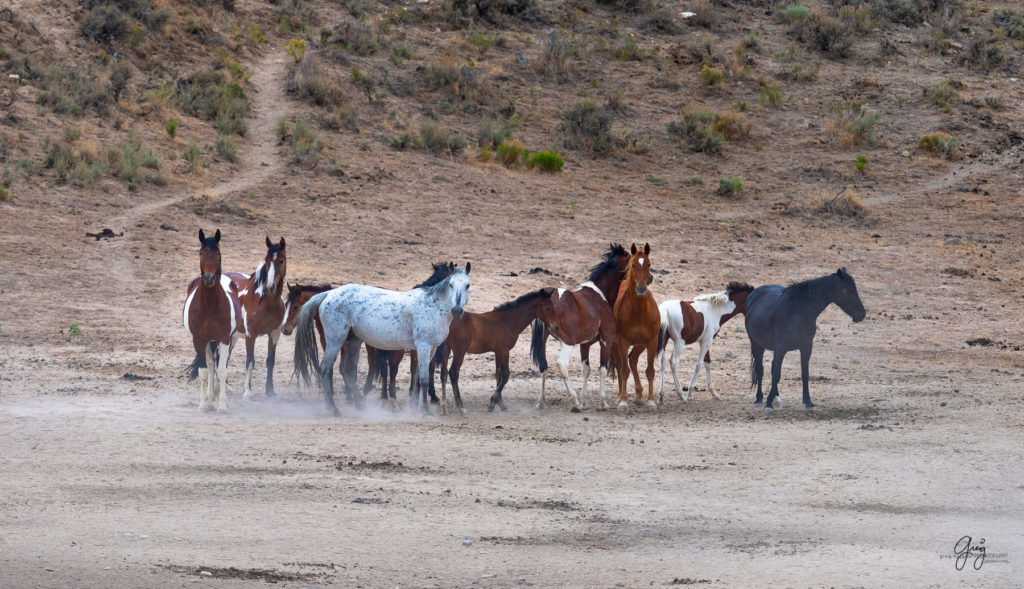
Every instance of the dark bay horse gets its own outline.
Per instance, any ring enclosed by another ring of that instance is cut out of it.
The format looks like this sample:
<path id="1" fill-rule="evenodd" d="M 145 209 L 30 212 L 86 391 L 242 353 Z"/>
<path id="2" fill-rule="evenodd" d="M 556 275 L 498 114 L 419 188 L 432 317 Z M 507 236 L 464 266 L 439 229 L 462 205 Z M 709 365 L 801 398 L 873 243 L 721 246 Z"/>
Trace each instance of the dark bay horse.
<path id="1" fill-rule="evenodd" d="M 538 307 L 543 304 L 551 305 L 549 299 L 556 289 L 546 288 L 525 294 L 512 301 L 503 304 L 486 313 L 467 312 L 452 321 L 445 345 L 438 351 L 441 379 L 442 400 L 441 405 L 443 411 L 447 413 L 446 386 L 446 367 L 449 355 L 454 355 L 447 373 L 451 378 L 453 393 L 457 407 L 464 412 L 458 383 L 460 368 L 466 354 L 495 353 L 496 389 L 490 399 L 488 411 L 493 411 L 496 405 L 503 411 L 507 410 L 502 399 L 502 391 L 509 378 L 509 355 L 523 330 L 538 316 Z"/>
<path id="2" fill-rule="evenodd" d="M 665 347 L 669 338 L 674 342 L 671 363 L 675 389 L 681 401 L 691 400 L 701 365 L 705 368 L 709 389 L 714 399 L 721 399 L 712 382 L 710 348 L 721 327 L 734 316 L 745 313 L 747 299 L 753 287 L 745 283 L 729 282 L 723 292 L 696 296 L 693 301 L 667 300 L 660 303 L 661 321 L 658 350 L 661 378 L 659 390 L 659 405 L 663 400 L 665 373 Z M 697 342 L 699 347 L 696 365 L 687 389 L 688 395 L 684 397 L 680 384 L 678 370 L 679 359 L 685 346 Z M 634 378 L 638 378 L 635 363 L 631 367 Z"/>
<path id="3" fill-rule="evenodd" d="M 766 413 L 773 410 L 772 404 L 777 395 L 782 365 L 786 352 L 800 350 L 803 402 L 806 410 L 814 407 L 809 395 L 809 362 L 812 350 L 817 318 L 830 304 L 835 303 L 857 323 L 865 318 L 866 312 L 860 299 L 853 277 L 843 267 L 835 273 L 784 287 L 777 285 L 758 286 L 748 297 L 745 323 L 751 346 L 751 387 L 757 387 L 755 404 L 762 404 L 763 358 L 765 349 L 773 351 L 771 388 L 765 406 Z"/>
<path id="4" fill-rule="evenodd" d="M 535 365 L 541 373 L 541 394 L 537 404 L 537 409 L 543 406 L 546 390 L 546 341 L 549 333 L 561 342 L 561 352 L 556 363 L 568 393 L 574 402 L 571 411 L 578 412 L 582 410 L 581 400 L 569 382 L 568 363 L 574 346 L 581 345 L 583 361 L 583 389 L 585 402 L 587 378 L 589 374 L 589 346 L 596 342 L 600 348 L 600 381 L 601 409 L 607 409 L 606 392 L 606 379 L 610 354 L 610 348 L 615 329 L 615 320 L 609 298 L 605 291 L 618 292 L 629 256 L 621 245 L 612 243 L 600 263 L 592 269 L 589 279 L 576 289 L 571 291 L 563 288 L 554 289 L 548 300 L 552 303 L 541 309 L 533 325 L 531 341 L 531 355 Z"/>
<path id="5" fill-rule="evenodd" d="M 264 260 L 251 275 L 232 273 L 225 274 L 237 285 L 242 314 L 238 330 L 245 339 L 246 349 L 244 399 L 252 397 L 252 373 L 255 366 L 255 341 L 260 336 L 268 336 L 265 391 L 268 398 L 275 396 L 273 377 L 277 342 L 281 335 L 281 327 L 287 318 L 288 307 L 282 298 L 287 270 L 286 241 L 282 236 L 278 244 L 273 243 L 268 236 L 266 240 L 267 251 Z"/>
<path id="6" fill-rule="evenodd" d="M 654 393 L 655 362 L 657 354 L 661 317 L 656 300 L 647 287 L 653 280 L 649 243 L 641 251 L 633 243 L 625 277 L 622 282 L 614 307 L 615 329 L 612 347 L 612 357 L 618 377 L 617 410 L 628 410 L 627 380 L 630 373 L 630 364 L 635 366 L 641 352 L 647 350 L 647 368 L 645 372 L 648 383 L 648 397 L 646 402 L 647 408 L 657 408 Z M 638 403 L 643 399 L 643 388 L 639 378 L 634 377 Z"/>
<path id="7" fill-rule="evenodd" d="M 235 286 L 229 278 L 221 272 L 221 254 L 219 248 L 221 233 L 218 229 L 213 237 L 207 237 L 201 228 L 198 235 L 201 246 L 199 251 L 200 265 L 200 276 L 191 281 L 183 311 L 183 323 L 192 338 L 196 356 L 186 371 L 189 381 L 194 381 L 198 376 L 200 383 L 199 410 L 210 411 L 214 409 L 214 398 L 218 397 L 218 410 L 227 410 L 226 368 L 241 311 Z"/>

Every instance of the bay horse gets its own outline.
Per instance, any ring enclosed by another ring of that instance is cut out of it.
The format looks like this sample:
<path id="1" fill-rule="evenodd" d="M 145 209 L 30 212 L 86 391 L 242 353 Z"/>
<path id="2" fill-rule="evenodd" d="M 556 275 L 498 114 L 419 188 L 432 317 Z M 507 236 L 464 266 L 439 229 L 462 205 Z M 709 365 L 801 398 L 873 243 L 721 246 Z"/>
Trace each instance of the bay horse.
<path id="1" fill-rule="evenodd" d="M 332 376 L 333 365 L 343 347 L 345 351 L 343 376 L 346 390 L 355 390 L 359 350 L 364 341 L 377 349 L 392 350 L 416 349 L 419 358 L 426 360 L 432 357 L 437 347 L 446 339 L 452 319 L 462 315 L 469 298 L 469 262 L 465 269 L 456 268 L 453 274 L 434 286 L 403 291 L 396 291 L 360 284 L 348 284 L 314 296 L 301 308 L 297 324 L 294 362 L 297 373 L 308 385 L 312 369 L 319 364 L 316 374 L 323 391 L 328 409 L 336 414 Z M 318 313 L 323 327 L 326 343 L 323 361 L 319 360 L 313 333 L 313 318 Z M 420 361 L 418 368 L 418 377 L 423 398 L 422 411 L 429 415 L 427 401 L 429 361 Z M 418 399 L 411 402 L 412 407 L 419 403 Z"/>
<path id="2" fill-rule="evenodd" d="M 568 393 L 573 401 L 572 412 L 582 411 L 581 399 L 569 383 L 568 364 L 574 346 L 580 345 L 583 364 L 583 400 L 586 401 L 586 388 L 590 370 L 589 359 L 589 347 L 595 342 L 599 344 L 600 354 L 599 388 L 601 399 L 600 409 L 607 409 L 606 392 L 606 379 L 610 354 L 610 348 L 615 329 L 615 321 L 611 303 L 617 295 L 629 256 L 620 244 L 611 244 L 600 262 L 593 268 L 587 281 L 572 291 L 562 288 L 553 289 L 548 299 L 552 305 L 545 305 L 534 322 L 531 339 L 531 358 L 541 374 L 541 394 L 536 406 L 540 409 L 544 403 L 546 391 L 546 341 L 549 334 L 561 342 L 561 351 L 556 363 Z"/>
<path id="3" fill-rule="evenodd" d="M 237 285 L 239 302 L 242 308 L 241 322 L 238 328 L 239 334 L 245 338 L 246 348 L 244 399 L 252 398 L 252 373 L 255 366 L 255 344 L 257 337 L 268 336 L 266 367 L 266 377 L 265 394 L 269 399 L 275 396 L 273 377 L 277 343 L 281 335 L 281 328 L 287 318 L 288 306 L 280 296 L 284 289 L 287 269 L 286 243 L 283 237 L 275 244 L 266 236 L 267 252 L 263 261 L 250 276 L 239 272 L 226 274 Z"/>
<path id="4" fill-rule="evenodd" d="M 379 377 L 382 382 L 381 403 L 388 401 L 388 393 L 390 389 L 390 399 L 393 403 L 395 399 L 395 379 L 400 364 L 405 354 L 405 350 L 378 350 L 365 343 L 368 363 L 368 375 L 363 390 L 364 396 L 368 393 L 375 379 Z M 287 306 L 285 320 L 282 326 L 282 333 L 287 336 L 291 334 L 295 327 L 301 307 L 314 295 L 333 289 L 332 285 L 288 285 L 289 292 L 285 302 Z M 436 284 L 453 273 L 455 268 L 454 262 L 432 263 L 432 275 L 413 288 L 424 288 Z M 410 355 L 410 373 L 412 377 L 409 390 L 410 396 L 419 391 L 415 376 L 417 369 L 417 360 L 415 350 Z M 322 326 L 318 313 L 314 318 L 320 341 L 321 349 L 326 349 L 326 344 Z M 438 403 L 432 382 L 428 392 L 433 405 Z M 339 374 L 343 374 L 344 366 L 343 362 L 339 362 Z M 347 394 L 346 400 L 352 402 L 351 394 Z M 339 356 L 344 358 L 344 349 Z M 387 383 L 390 376 L 390 388 Z"/>
<path id="5" fill-rule="evenodd" d="M 646 375 L 648 383 L 648 397 L 646 402 L 647 408 L 657 408 L 654 393 L 655 360 L 657 353 L 661 317 L 657 302 L 647 287 L 653 282 L 650 246 L 648 242 L 641 251 L 633 243 L 625 277 L 621 283 L 614 307 L 615 327 L 612 351 L 614 367 L 618 375 L 618 386 L 617 409 L 621 411 L 628 410 L 627 382 L 631 364 L 635 365 L 641 353 L 647 350 L 647 362 Z M 634 377 L 638 403 L 643 400 L 643 388 L 639 379 Z"/>
<path id="6" fill-rule="evenodd" d="M 677 300 L 665 300 L 659 306 L 661 317 L 658 350 L 660 361 L 659 405 L 663 400 L 665 377 L 665 346 L 669 338 L 674 342 L 671 364 L 676 393 L 682 401 L 692 400 L 700 367 L 704 366 L 710 391 L 714 399 L 721 399 L 711 380 L 711 365 L 710 348 L 721 327 L 734 316 L 745 313 L 747 297 L 754 288 L 746 283 L 729 282 L 724 291 L 697 296 L 692 302 Z M 693 343 L 698 343 L 697 362 L 687 389 L 688 395 L 684 396 L 679 380 L 678 367 L 680 357 L 685 346 Z M 630 366 L 637 379 L 636 365 Z"/>
<path id="7" fill-rule="evenodd" d="M 755 404 L 760 405 L 762 401 L 763 359 L 765 349 L 773 351 L 771 388 L 765 406 L 766 413 L 773 410 L 773 402 L 778 396 L 778 385 L 785 353 L 795 350 L 800 350 L 803 403 L 808 411 L 814 407 L 809 395 L 809 363 L 816 331 L 816 319 L 830 304 L 835 303 L 857 324 L 865 318 L 866 312 L 859 296 L 854 279 L 847 273 L 845 268 L 840 268 L 836 273 L 787 286 L 767 285 L 754 289 L 747 298 L 745 324 L 751 347 L 751 387 L 757 387 Z"/>
<path id="8" fill-rule="evenodd" d="M 502 391 L 510 376 L 509 355 L 523 331 L 538 315 L 538 306 L 550 303 L 549 299 L 556 289 L 548 288 L 527 293 L 511 301 L 495 307 L 490 312 L 480 313 L 467 312 L 452 321 L 446 341 L 437 353 L 440 368 L 442 397 L 441 406 L 443 412 L 447 413 L 446 378 L 450 374 L 454 399 L 458 409 L 464 413 L 458 382 L 460 369 L 466 354 L 494 353 L 496 389 L 490 398 L 488 411 L 493 412 L 496 405 L 503 411 L 508 411 L 502 399 Z M 449 356 L 453 356 L 450 369 L 446 369 Z"/>
<path id="9" fill-rule="evenodd" d="M 201 246 L 199 251 L 200 265 L 200 276 L 191 281 L 183 310 L 183 324 L 192 338 L 196 356 L 185 372 L 190 382 L 199 378 L 200 392 L 199 410 L 212 412 L 215 396 L 218 400 L 217 410 L 227 410 L 226 368 L 235 337 L 238 319 L 242 314 L 234 283 L 221 270 L 221 253 L 219 249 L 221 233 L 218 229 L 213 237 L 207 237 L 201 228 L 198 235 Z"/>

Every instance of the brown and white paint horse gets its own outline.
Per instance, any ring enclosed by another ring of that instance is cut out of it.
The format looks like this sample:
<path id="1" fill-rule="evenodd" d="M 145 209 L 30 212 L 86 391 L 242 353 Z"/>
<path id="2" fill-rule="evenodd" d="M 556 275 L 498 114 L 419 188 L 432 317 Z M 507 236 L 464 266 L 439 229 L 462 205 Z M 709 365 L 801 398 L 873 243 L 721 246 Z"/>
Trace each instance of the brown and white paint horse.
<path id="1" fill-rule="evenodd" d="M 183 323 L 192 338 L 196 356 L 186 371 L 190 382 L 199 378 L 200 388 L 199 410 L 212 411 L 214 407 L 214 398 L 218 397 L 217 410 L 227 410 L 226 368 L 241 311 L 235 286 L 229 278 L 221 272 L 221 254 L 219 248 L 221 233 L 218 229 L 213 237 L 207 237 L 201 228 L 198 235 L 201 246 L 199 253 L 200 263 L 200 276 L 191 281 L 183 311 Z"/>
<path id="2" fill-rule="evenodd" d="M 549 333 L 561 342 L 561 351 L 557 363 L 558 368 L 569 395 L 573 401 L 572 412 L 579 412 L 582 408 L 581 400 L 569 382 L 568 363 L 574 346 L 579 345 L 589 351 L 589 345 L 598 342 L 600 349 L 600 383 L 601 409 L 607 409 L 606 392 L 606 378 L 610 356 L 610 347 L 615 329 L 615 320 L 609 300 L 599 283 L 606 289 L 618 290 L 628 256 L 620 244 L 612 244 L 601 262 L 593 269 L 589 279 L 576 289 L 571 291 L 563 288 L 552 289 L 548 304 L 538 308 L 538 319 L 534 321 L 531 342 L 531 356 L 542 377 L 541 394 L 537 404 L 538 409 L 543 406 L 546 390 L 546 340 Z M 583 353 L 584 401 L 589 370 L 589 353 Z"/>
<path id="3" fill-rule="evenodd" d="M 612 351 L 613 360 L 618 376 L 617 410 L 628 410 L 627 382 L 631 363 L 635 365 L 642 351 L 647 350 L 647 365 L 648 397 L 646 403 L 648 408 L 657 408 L 654 396 L 654 376 L 661 316 L 656 301 L 647 287 L 653 280 L 649 243 L 641 251 L 633 244 L 625 278 L 622 282 L 614 307 L 615 329 Z M 638 403 L 643 400 L 643 388 L 639 379 L 634 377 Z"/>
<path id="4" fill-rule="evenodd" d="M 276 245 L 268 236 L 266 240 L 267 252 L 264 260 L 251 276 L 240 273 L 227 273 L 228 277 L 237 285 L 239 300 L 242 310 L 241 320 L 237 329 L 246 342 L 245 381 L 243 399 L 253 397 L 252 384 L 252 373 L 255 366 L 255 344 L 257 337 L 268 335 L 268 354 L 266 362 L 267 373 L 265 391 L 268 398 L 275 396 L 273 377 L 277 342 L 281 335 L 281 328 L 287 318 L 288 307 L 281 297 L 284 288 L 287 269 L 286 242 L 282 236 Z"/>
<path id="5" fill-rule="evenodd" d="M 747 297 L 753 289 L 749 284 L 730 281 L 723 292 L 696 296 L 692 302 L 677 300 L 668 300 L 660 303 L 661 323 L 658 347 L 661 378 L 659 390 L 659 405 L 663 400 L 665 373 L 665 358 L 664 349 L 668 339 L 673 340 L 672 373 L 677 394 L 682 401 L 692 400 L 700 368 L 704 366 L 710 392 L 715 399 L 721 399 L 712 382 L 710 348 L 722 325 L 734 316 L 745 313 Z M 687 389 L 688 395 L 684 396 L 679 380 L 678 367 L 680 357 L 685 346 L 697 342 L 699 347 L 696 365 Z M 636 364 L 631 367 L 636 378 Z"/>

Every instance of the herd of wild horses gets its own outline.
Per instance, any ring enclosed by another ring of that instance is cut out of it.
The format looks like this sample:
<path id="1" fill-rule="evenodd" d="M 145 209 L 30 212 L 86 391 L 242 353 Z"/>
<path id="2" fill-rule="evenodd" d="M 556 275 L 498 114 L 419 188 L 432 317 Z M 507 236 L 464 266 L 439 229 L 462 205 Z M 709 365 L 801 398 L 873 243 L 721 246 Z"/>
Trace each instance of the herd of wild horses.
<path id="1" fill-rule="evenodd" d="M 663 351 L 669 338 L 674 342 L 671 366 L 677 396 L 691 400 L 701 366 L 706 370 L 709 392 L 719 399 L 711 380 L 710 347 L 721 326 L 733 316 L 743 313 L 751 348 L 751 387 L 757 386 L 756 404 L 762 404 L 763 356 L 766 349 L 774 352 L 766 411 L 772 410 L 786 352 L 800 351 L 804 406 L 812 409 L 808 386 L 808 368 L 818 315 L 834 302 L 857 323 L 866 316 L 853 278 L 844 270 L 786 287 L 771 285 L 756 287 L 731 281 L 722 292 L 698 296 L 692 301 L 668 300 L 658 304 L 648 288 L 653 281 L 651 247 L 611 245 L 584 283 L 575 289 L 541 288 L 482 313 L 468 312 L 471 263 L 461 268 L 452 263 L 434 264 L 431 277 L 408 291 L 394 291 L 366 285 L 286 285 L 286 241 L 272 242 L 268 236 L 266 257 L 252 275 L 221 272 L 220 230 L 211 237 L 199 230 L 200 275 L 190 283 L 182 318 L 197 353 L 187 372 L 190 380 L 200 379 L 200 410 L 226 409 L 226 365 L 235 340 L 246 338 L 246 373 L 243 398 L 251 397 L 255 338 L 268 335 L 266 395 L 272 397 L 276 345 L 281 335 L 295 333 L 294 371 L 309 385 L 312 374 L 321 386 L 328 409 L 336 414 L 332 369 L 339 356 L 346 397 L 359 406 L 375 380 L 381 381 L 381 401 L 395 404 L 395 375 L 407 350 L 415 376 L 410 385 L 410 407 L 429 413 L 428 398 L 448 412 L 446 385 L 450 376 L 455 405 L 463 411 L 458 375 L 466 354 L 494 353 L 497 383 L 488 408 L 506 410 L 501 393 L 509 378 L 509 354 L 523 331 L 532 324 L 531 356 L 542 377 L 538 408 L 544 405 L 547 363 L 545 345 L 549 335 L 562 344 L 556 365 L 576 413 L 586 406 L 590 347 L 596 343 L 600 349 L 599 388 L 601 409 L 608 409 L 605 381 L 608 374 L 617 374 L 617 410 L 628 410 L 627 379 L 633 375 L 637 402 L 653 409 L 663 400 L 665 361 Z M 684 396 L 677 367 L 685 344 L 698 343 L 697 363 Z M 580 348 L 583 367 L 582 394 L 578 394 L 569 381 L 568 364 L 575 346 Z M 360 350 L 365 344 L 370 370 L 361 394 L 355 387 Z M 647 351 L 647 398 L 638 373 L 639 356 Z M 655 360 L 661 355 L 661 385 L 657 402 L 654 395 Z M 441 400 L 434 395 L 434 366 L 440 365 Z"/>

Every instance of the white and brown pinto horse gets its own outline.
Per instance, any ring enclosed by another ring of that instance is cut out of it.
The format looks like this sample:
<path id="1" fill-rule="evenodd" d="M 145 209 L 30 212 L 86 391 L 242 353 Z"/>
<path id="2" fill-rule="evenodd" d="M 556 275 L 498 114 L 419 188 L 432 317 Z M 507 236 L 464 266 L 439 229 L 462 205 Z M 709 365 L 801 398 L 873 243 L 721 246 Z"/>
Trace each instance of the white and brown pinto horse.
<path id="1" fill-rule="evenodd" d="M 671 363 L 672 373 L 677 394 L 682 401 L 692 400 L 700 369 L 703 364 L 707 376 L 708 388 L 715 399 L 721 399 L 712 382 L 710 348 L 722 325 L 736 315 L 745 313 L 747 297 L 753 289 L 751 285 L 731 281 L 723 292 L 696 296 L 692 302 L 677 300 L 666 300 L 659 305 L 661 316 L 658 350 L 660 361 L 661 382 L 659 392 L 659 405 L 663 400 L 665 377 L 665 347 L 669 338 L 674 342 Z M 685 345 L 698 343 L 698 355 L 696 365 L 687 389 L 688 395 L 684 395 L 680 383 L 678 369 L 679 361 Z"/>
<path id="2" fill-rule="evenodd" d="M 237 326 L 238 334 L 246 340 L 245 384 L 243 398 L 253 397 L 252 384 L 252 373 L 255 366 L 255 344 L 257 337 L 268 335 L 268 354 L 266 362 L 266 397 L 275 397 L 273 377 L 277 343 L 283 326 L 286 321 L 289 307 L 282 298 L 287 270 L 286 243 L 282 236 L 276 245 L 266 236 L 267 253 L 264 260 L 252 275 L 237 273 L 227 273 L 228 277 L 237 285 L 239 301 L 242 308 L 241 320 Z"/>
<path id="3" fill-rule="evenodd" d="M 199 410 L 212 411 L 214 407 L 214 398 L 218 397 L 217 410 L 227 410 L 226 367 L 234 339 L 241 310 L 235 286 L 229 278 L 221 272 L 221 254 L 219 248 L 221 233 L 218 229 L 213 237 L 206 237 L 201 228 L 198 235 L 201 246 L 199 253 L 201 275 L 190 282 L 183 312 L 183 323 L 192 338 L 196 356 L 186 371 L 189 381 L 194 381 L 198 376 L 200 383 Z"/>

